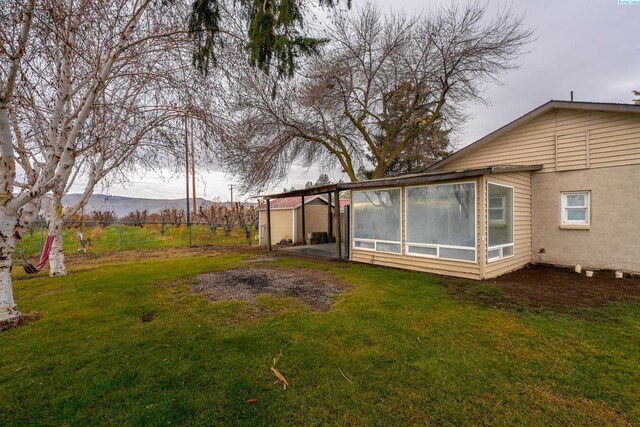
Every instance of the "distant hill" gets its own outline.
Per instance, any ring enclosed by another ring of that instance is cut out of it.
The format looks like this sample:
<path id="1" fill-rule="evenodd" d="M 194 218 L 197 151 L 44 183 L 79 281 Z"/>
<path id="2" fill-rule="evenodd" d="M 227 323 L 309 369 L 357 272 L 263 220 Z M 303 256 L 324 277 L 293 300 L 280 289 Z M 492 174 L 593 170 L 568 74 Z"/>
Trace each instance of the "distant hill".
<path id="1" fill-rule="evenodd" d="M 112 196 L 100 194 L 93 194 L 84 209 L 85 213 L 93 211 L 114 211 L 118 217 L 122 217 L 135 210 L 146 210 L 150 213 L 154 213 L 166 208 L 171 209 L 175 208 L 182 209 L 186 209 L 186 199 L 157 199 L 137 198 L 118 196 Z M 82 196 L 79 194 L 68 194 L 63 199 L 63 205 L 68 206 L 76 202 Z M 197 207 L 207 207 L 214 202 L 201 198 L 197 198 Z M 243 205 L 257 205 L 252 203 L 243 203 Z"/>

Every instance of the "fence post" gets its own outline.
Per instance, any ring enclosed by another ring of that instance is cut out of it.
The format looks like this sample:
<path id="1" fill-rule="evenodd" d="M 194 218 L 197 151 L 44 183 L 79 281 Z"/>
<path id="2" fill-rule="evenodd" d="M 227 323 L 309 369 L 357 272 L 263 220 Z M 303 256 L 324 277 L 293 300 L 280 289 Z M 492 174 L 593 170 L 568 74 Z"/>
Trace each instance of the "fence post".
<path id="1" fill-rule="evenodd" d="M 118 251 L 121 251 L 122 239 L 122 225 L 123 224 L 119 223 L 118 234 Z"/>

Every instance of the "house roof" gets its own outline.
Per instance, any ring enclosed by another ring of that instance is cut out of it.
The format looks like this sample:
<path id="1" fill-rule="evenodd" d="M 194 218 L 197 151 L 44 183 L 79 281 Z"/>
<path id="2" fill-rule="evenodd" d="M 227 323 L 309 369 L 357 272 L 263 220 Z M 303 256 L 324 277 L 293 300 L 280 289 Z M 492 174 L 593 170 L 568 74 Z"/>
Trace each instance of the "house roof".
<path id="1" fill-rule="evenodd" d="M 300 207 L 302 203 L 301 197 L 299 196 L 297 197 L 291 197 L 275 198 L 271 200 L 270 205 L 270 210 L 285 209 L 295 209 Z M 314 195 L 305 199 L 305 205 L 317 199 L 322 199 L 325 203 L 327 202 L 326 198 L 320 195 Z M 266 210 L 266 204 L 261 204 L 258 208 L 258 210 Z"/>
<path id="2" fill-rule="evenodd" d="M 452 161 L 461 157 L 469 152 L 479 148 L 497 138 L 551 110 L 569 110 L 592 111 L 608 112 L 627 113 L 640 113 L 640 105 L 632 104 L 609 103 L 589 102 L 580 102 L 551 100 L 491 133 L 459 150 L 429 167 L 428 170 L 436 170 Z"/>
<path id="3" fill-rule="evenodd" d="M 291 197 L 277 198 L 271 199 L 270 204 L 270 210 L 287 209 L 298 209 L 301 205 L 301 199 L 300 195 L 295 197 Z M 305 205 L 312 201 L 316 199 L 320 199 L 327 203 L 327 199 L 323 196 L 319 195 L 315 195 L 307 198 L 305 198 Z M 350 202 L 347 198 L 346 200 L 340 200 L 340 209 L 342 210 L 345 206 L 350 204 Z M 259 204 L 258 210 L 266 210 L 266 203 Z M 332 207 L 334 204 L 332 201 Z"/>

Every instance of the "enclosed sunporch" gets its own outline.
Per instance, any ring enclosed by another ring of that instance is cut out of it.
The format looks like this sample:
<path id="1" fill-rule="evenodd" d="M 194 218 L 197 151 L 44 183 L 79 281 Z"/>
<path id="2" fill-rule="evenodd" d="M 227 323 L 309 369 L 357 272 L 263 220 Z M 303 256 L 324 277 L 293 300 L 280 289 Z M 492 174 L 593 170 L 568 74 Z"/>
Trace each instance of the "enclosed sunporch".
<path id="1" fill-rule="evenodd" d="M 490 168 L 401 177 L 383 182 L 371 181 L 351 184 L 351 214 L 350 259 L 354 261 L 475 279 L 491 278 L 519 268 L 531 262 L 531 193 L 530 174 L 537 166 L 498 166 Z"/>

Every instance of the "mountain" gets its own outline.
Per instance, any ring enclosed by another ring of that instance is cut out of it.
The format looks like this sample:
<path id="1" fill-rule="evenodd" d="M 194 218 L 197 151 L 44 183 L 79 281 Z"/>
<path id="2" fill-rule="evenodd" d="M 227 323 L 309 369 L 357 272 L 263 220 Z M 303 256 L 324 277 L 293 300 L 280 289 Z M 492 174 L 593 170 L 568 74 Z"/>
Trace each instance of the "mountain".
<path id="1" fill-rule="evenodd" d="M 133 211 L 140 210 L 146 210 L 150 213 L 154 213 L 166 208 L 186 209 L 186 199 L 157 199 L 137 198 L 118 196 L 114 196 L 99 194 L 93 194 L 84 209 L 85 213 L 93 211 L 114 211 L 118 217 L 122 217 Z M 68 194 L 63 199 L 63 205 L 68 206 L 76 202 L 82 196 L 79 194 Z M 201 198 L 197 198 L 197 207 L 206 207 L 214 203 L 214 202 Z M 255 203 L 243 203 L 243 205 L 256 205 Z M 192 208 L 192 201 L 190 206 Z"/>

